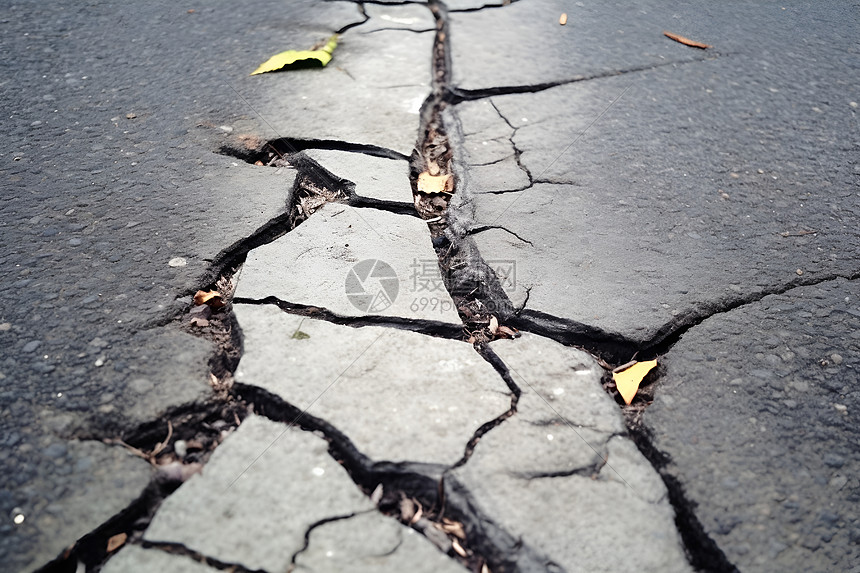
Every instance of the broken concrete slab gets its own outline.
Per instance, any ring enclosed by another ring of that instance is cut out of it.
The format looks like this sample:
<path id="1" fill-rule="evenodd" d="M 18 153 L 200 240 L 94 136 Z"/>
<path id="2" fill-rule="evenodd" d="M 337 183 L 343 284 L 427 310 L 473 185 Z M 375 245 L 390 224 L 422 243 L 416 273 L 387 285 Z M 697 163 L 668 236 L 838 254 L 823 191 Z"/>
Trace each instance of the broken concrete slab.
<path id="1" fill-rule="evenodd" d="M 449 19 L 453 87 L 464 92 L 483 90 L 490 92 L 499 87 L 526 86 L 581 79 L 602 74 L 614 74 L 624 70 L 664 65 L 668 62 L 690 61 L 703 56 L 700 52 L 670 41 L 661 34 L 664 29 L 678 24 L 679 12 L 687 19 L 694 20 L 696 13 L 667 7 L 656 2 L 639 5 L 634 19 L 609 4 L 597 3 L 575 6 L 561 0 L 537 0 L 528 2 L 517 2 L 505 7 L 462 13 L 451 11 Z M 558 24 L 561 13 L 567 13 L 567 25 Z"/>
<path id="2" fill-rule="evenodd" d="M 490 345 L 508 367 L 512 377 L 523 389 L 517 414 L 482 437 L 468 463 L 452 472 L 454 484 L 446 484 L 456 496 L 466 493 L 489 520 L 546 557 L 546 561 L 566 570 L 605 571 L 691 571 L 673 521 L 674 513 L 660 477 L 625 434 L 620 412 L 600 385 L 602 370 L 587 354 L 540 337 L 527 335 L 516 341 L 497 341 Z M 621 542 L 625 551 L 615 550 Z"/>
<path id="3" fill-rule="evenodd" d="M 252 251 L 243 267 L 236 292 L 236 298 L 259 299 L 274 297 L 292 303 L 322 307 L 341 316 L 360 316 L 375 315 L 460 324 L 460 319 L 453 301 L 444 286 L 426 224 L 417 217 L 398 215 L 375 209 L 355 208 L 330 202 L 286 236 Z"/>
<path id="4" fill-rule="evenodd" d="M 466 343 L 432 337 L 398 329 L 374 327 L 352 328 L 285 313 L 273 305 L 237 305 L 233 308 L 245 336 L 244 353 L 235 375 L 237 381 L 262 388 L 279 396 L 296 407 L 333 425 L 350 439 L 359 451 L 377 461 L 409 461 L 452 465 L 462 457 L 467 443 L 480 426 L 510 409 L 508 389 L 497 372 Z"/>
<path id="5" fill-rule="evenodd" d="M 529 333 L 524 333 L 517 340 L 496 340 L 489 346 L 504 362 L 515 382 L 523 391 L 519 402 L 526 407 L 520 409 L 517 418 L 536 425 L 565 425 L 565 420 L 600 433 L 611 435 L 625 433 L 625 427 L 617 406 L 602 388 L 601 381 L 604 371 L 589 355 L 584 352 Z"/>
<path id="6" fill-rule="evenodd" d="M 399 573 L 405 571 L 459 573 L 466 571 L 463 566 L 443 553 L 417 531 L 373 510 L 350 518 L 321 524 L 310 531 L 307 548 L 296 556 L 296 573 L 305 573 L 327 571 L 349 571 L 359 573 Z"/>
<path id="7" fill-rule="evenodd" d="M 860 283 L 839 279 L 774 295 L 709 319 L 685 333 L 667 356 L 653 404 L 644 413 L 643 419 L 657 451 L 664 455 L 662 471 L 678 483 L 706 535 L 713 540 L 731 564 L 743 571 L 848 571 L 860 561 L 860 463 L 855 455 L 860 436 L 856 422 L 860 406 L 858 386 L 860 363 Z"/>
<path id="8" fill-rule="evenodd" d="M 127 545 L 109 559 L 101 569 L 102 573 L 162 573 L 166 572 L 175 573 L 214 573 L 220 570 L 194 560 L 187 556 L 172 554 L 156 548 L 145 549 L 137 545 Z"/>
<path id="9" fill-rule="evenodd" d="M 293 556 L 304 548 L 306 532 L 318 521 L 374 509 L 373 503 L 354 484 L 343 467 L 329 455 L 327 442 L 315 435 L 252 415 L 214 452 L 202 474 L 194 476 L 163 502 L 144 536 L 145 542 L 181 544 L 192 550 L 223 562 L 239 564 L 248 569 L 283 571 L 289 567 Z"/>
<path id="10" fill-rule="evenodd" d="M 355 192 L 358 196 L 381 201 L 402 203 L 412 205 L 412 194 L 409 176 L 409 166 L 407 161 L 377 157 L 364 154 L 330 150 L 308 150 L 304 153 L 323 167 L 338 177 L 348 180 L 355 184 Z"/>
<path id="11" fill-rule="evenodd" d="M 8 516 L 0 525 L 0 549 L 11 553 L 16 550 L 29 558 L 29 563 L 22 564 L 21 571 L 31 571 L 39 568 L 56 558 L 69 546 L 127 508 L 142 495 L 149 483 L 152 473 L 150 465 L 119 446 L 110 446 L 98 441 L 64 441 L 54 438 L 49 442 L 45 439 L 38 457 L 40 461 L 38 474 L 30 478 L 22 473 L 27 483 L 20 484 L 25 492 L 45 490 L 45 483 L 55 475 L 63 475 L 59 491 L 52 489 L 50 497 L 34 497 L 3 514 Z M 10 493 L 4 496 L 4 504 L 17 501 Z M 27 467 L 22 464 L 14 465 L 19 468 Z"/>
<path id="12" fill-rule="evenodd" d="M 271 130 L 267 136 L 271 138 L 284 137 L 316 141 L 329 140 L 377 146 L 408 157 L 416 143 L 420 108 L 430 92 L 431 71 L 429 54 L 432 50 L 434 35 L 430 33 L 419 34 L 393 30 L 382 30 L 369 34 L 359 33 L 360 27 L 342 34 L 331 64 L 321 69 L 294 70 L 288 73 L 266 74 L 258 78 L 272 87 L 264 93 L 258 94 L 249 102 L 266 120 Z"/>
<path id="13" fill-rule="evenodd" d="M 478 195 L 466 178 L 453 205 L 451 217 L 465 217 L 465 228 L 500 225 L 523 239 L 501 230 L 484 231 L 474 237 L 484 259 L 517 260 L 517 290 L 509 296 L 520 305 L 529 293 L 528 308 L 619 333 L 638 345 L 654 344 L 679 327 L 746 300 L 795 285 L 856 272 L 860 259 L 849 246 L 857 240 L 856 230 L 843 222 L 857 213 L 847 149 L 834 145 L 820 159 L 836 166 L 824 181 L 807 159 L 817 140 L 831 140 L 843 119 L 809 110 L 800 112 L 774 127 L 763 126 L 767 114 L 781 117 L 797 106 L 781 91 L 787 78 L 755 76 L 737 85 L 738 97 L 722 99 L 717 107 L 709 97 L 716 78 L 737 77 L 737 64 L 718 61 L 675 69 L 664 68 L 643 74 L 634 84 L 621 77 L 553 88 L 536 94 L 493 97 L 493 102 L 517 130 L 513 140 L 521 152 L 520 160 L 537 183 L 525 191 L 500 195 Z M 693 98 L 688 95 L 695 85 L 705 96 Z M 759 136 L 766 131 L 768 144 Z"/>
<path id="14" fill-rule="evenodd" d="M 357 29 L 358 32 L 365 33 L 377 32 L 381 30 L 399 30 L 417 32 L 435 31 L 435 21 L 431 12 L 425 4 L 404 4 L 386 5 L 371 3 L 366 3 L 363 10 L 369 19 Z"/>

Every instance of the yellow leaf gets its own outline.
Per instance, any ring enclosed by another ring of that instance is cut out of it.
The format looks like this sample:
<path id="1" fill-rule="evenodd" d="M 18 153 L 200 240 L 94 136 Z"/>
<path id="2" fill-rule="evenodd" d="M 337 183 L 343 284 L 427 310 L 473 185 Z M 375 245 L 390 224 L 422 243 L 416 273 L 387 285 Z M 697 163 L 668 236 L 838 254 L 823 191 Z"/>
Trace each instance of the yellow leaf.
<path id="1" fill-rule="evenodd" d="M 333 35 L 328 41 L 326 45 L 320 49 L 316 50 L 306 50 L 302 51 L 290 50 L 282 52 L 273 56 L 257 68 L 251 75 L 253 75 L 280 70 L 298 63 L 306 65 L 315 61 L 319 63 L 321 68 L 325 66 L 332 60 L 332 53 L 337 45 L 337 35 Z"/>
<path id="2" fill-rule="evenodd" d="M 657 364 L 656 358 L 655 360 L 639 362 L 620 372 L 613 373 L 613 379 L 619 392 L 623 398 L 626 404 L 630 404 L 637 391 L 640 384 L 643 379 Z"/>
<path id="3" fill-rule="evenodd" d="M 450 194 L 453 187 L 453 180 L 451 175 L 441 175 L 435 176 L 431 175 L 427 172 L 422 172 L 418 178 L 417 186 L 419 192 L 426 193 L 445 193 Z"/>

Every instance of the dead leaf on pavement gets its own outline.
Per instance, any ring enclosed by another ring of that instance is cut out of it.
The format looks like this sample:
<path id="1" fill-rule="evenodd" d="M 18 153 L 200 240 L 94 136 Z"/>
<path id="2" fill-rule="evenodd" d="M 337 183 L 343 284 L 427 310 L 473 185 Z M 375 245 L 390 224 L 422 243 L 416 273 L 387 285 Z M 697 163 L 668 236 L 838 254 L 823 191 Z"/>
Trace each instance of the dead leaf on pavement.
<path id="1" fill-rule="evenodd" d="M 706 49 L 712 47 L 710 45 L 695 41 L 679 35 L 670 32 L 664 31 L 663 34 L 667 37 L 675 41 L 688 46 L 697 48 L 702 49 Z"/>
<path id="2" fill-rule="evenodd" d="M 417 186 L 419 192 L 426 193 L 438 193 L 453 194 L 453 177 L 449 174 L 433 176 L 427 172 L 422 172 L 418 178 Z"/>
<path id="3" fill-rule="evenodd" d="M 331 61 L 333 52 L 337 45 L 338 35 L 336 34 L 329 38 L 327 43 L 319 49 L 304 50 L 300 51 L 293 50 L 289 50 L 276 54 L 270 58 L 250 74 L 253 75 L 276 71 L 283 69 L 293 69 L 303 67 L 324 67 Z"/>
<path id="4" fill-rule="evenodd" d="M 641 382 L 644 378 L 657 364 L 657 359 L 649 361 L 637 362 L 622 371 L 613 373 L 613 379 L 619 392 L 624 400 L 626 404 L 630 404 L 638 389 Z"/>
<path id="5" fill-rule="evenodd" d="M 213 308 L 221 308 L 225 306 L 225 303 L 221 294 L 217 291 L 205 291 L 199 290 L 194 296 L 194 304 L 199 306 L 205 304 Z"/>
<path id="6" fill-rule="evenodd" d="M 127 539 L 127 533 L 119 533 L 109 538 L 107 542 L 107 553 L 111 553 L 118 549 L 124 545 Z"/>

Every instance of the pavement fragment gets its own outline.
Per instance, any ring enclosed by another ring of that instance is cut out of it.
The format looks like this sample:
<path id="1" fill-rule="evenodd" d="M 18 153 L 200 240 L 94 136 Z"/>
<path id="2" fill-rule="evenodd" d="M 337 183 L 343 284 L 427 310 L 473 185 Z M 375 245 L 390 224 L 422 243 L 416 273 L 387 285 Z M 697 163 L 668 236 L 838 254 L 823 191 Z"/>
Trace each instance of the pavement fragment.
<path id="1" fill-rule="evenodd" d="M 415 217 L 393 214 L 376 209 L 358 208 L 329 203 L 320 208 L 312 217 L 282 238 L 249 252 L 235 295 L 237 298 L 262 299 L 272 296 L 287 302 L 322 307 L 342 316 L 365 316 L 370 314 L 460 324 L 460 319 L 453 301 L 445 289 L 438 267 L 438 261 L 425 223 Z M 377 265 L 372 271 L 355 266 L 363 261 L 380 261 L 389 267 Z M 350 283 L 346 282 L 353 271 L 357 272 Z"/>
<path id="2" fill-rule="evenodd" d="M 312 434 L 252 415 L 214 452 L 202 475 L 194 476 L 163 502 L 144 536 L 145 541 L 181 544 L 191 550 L 227 563 L 238 563 L 249 569 L 284 571 L 290 565 L 292 556 L 303 548 L 305 532 L 317 521 L 373 509 L 373 505 L 351 480 L 344 468 L 329 455 L 326 441 Z"/>
<path id="3" fill-rule="evenodd" d="M 465 93 L 483 91 L 491 94 L 496 87 L 529 86 L 579 79 L 595 75 L 616 73 L 620 70 L 661 65 L 667 62 L 689 61 L 701 55 L 664 38 L 662 32 L 665 23 L 674 21 L 676 10 L 654 2 L 647 3 L 638 10 L 635 18 L 611 5 L 603 3 L 575 6 L 561 0 L 531 0 L 527 2 L 516 2 L 503 8 L 450 14 L 452 84 L 455 89 Z M 559 14 L 568 12 L 566 26 L 559 26 Z"/>
<path id="4" fill-rule="evenodd" d="M 338 177 L 351 181 L 355 184 L 355 193 L 361 197 L 384 201 L 412 204 L 412 194 L 409 177 L 409 167 L 407 161 L 377 157 L 356 153 L 332 150 L 305 150 L 305 154 Z"/>
<path id="5" fill-rule="evenodd" d="M 481 425 L 506 412 L 511 406 L 507 387 L 494 369 L 467 344 L 391 328 L 372 327 L 352 328 L 285 313 L 273 305 L 237 305 L 233 308 L 245 337 L 245 351 L 235 374 L 237 382 L 257 386 L 275 394 L 312 416 L 323 419 L 345 434 L 362 453 L 375 460 L 424 462 L 451 465 L 462 457 L 466 444 Z M 295 337 L 300 331 L 307 337 Z"/>
<path id="6" fill-rule="evenodd" d="M 848 168 L 834 169 L 825 188 L 816 173 L 797 170 L 818 138 L 829 138 L 836 126 L 828 126 L 829 119 L 811 111 L 789 117 L 792 99 L 762 88 L 775 82 L 758 76 L 737 85 L 738 96 L 713 103 L 714 78 L 736 78 L 738 65 L 720 60 L 705 65 L 655 69 L 635 81 L 613 78 L 556 87 L 536 94 L 495 96 L 492 101 L 517 130 L 513 139 L 536 184 L 522 192 L 499 195 L 483 194 L 466 179 L 457 192 L 470 200 L 452 204 L 449 214 L 471 228 L 497 224 L 530 241 L 531 245 L 500 229 L 483 232 L 473 238 L 485 260 L 517 260 L 517 290 L 508 294 L 515 305 L 523 304 L 528 293 L 528 307 L 564 319 L 590 324 L 644 346 L 656 343 L 674 330 L 748 300 L 795 285 L 855 273 L 860 257 L 848 245 L 856 241 L 856 230 L 843 222 L 858 213 Z M 768 114 L 786 119 L 773 129 L 760 124 Z M 755 109 L 767 109 L 751 125 L 744 118 Z M 848 162 L 847 151 L 835 151 L 839 162 Z M 755 134 L 767 130 L 769 145 Z M 689 90 L 700 90 L 705 96 L 692 98 Z M 816 233 L 783 233 L 812 228 Z M 619 102 L 618 96 L 633 85 Z"/>
<path id="7" fill-rule="evenodd" d="M 382 147 L 409 156 L 415 144 L 417 124 L 421 107 L 430 92 L 429 82 L 431 77 L 430 58 L 434 34 L 412 34 L 397 30 L 381 30 L 370 34 L 350 34 L 342 36 L 334 57 L 329 65 L 312 73 L 267 74 L 259 77 L 268 87 L 251 100 L 253 107 L 264 117 L 276 136 L 315 141 L 336 141 Z M 260 61 L 269 56 L 262 53 Z"/>
<path id="8" fill-rule="evenodd" d="M 470 102 L 464 102 L 455 107 L 463 137 L 461 146 L 455 146 L 455 158 L 468 166 L 468 188 L 475 193 L 499 192 L 526 189 L 531 183 L 528 172 L 521 168 L 517 160 L 518 150 L 514 147 L 512 139 L 516 130 L 501 116 L 490 99 Z"/>
<path id="9" fill-rule="evenodd" d="M 860 438 L 857 421 L 860 410 L 860 393 L 857 388 L 860 360 L 860 283 L 839 279 L 818 285 L 796 288 L 711 318 L 686 333 L 667 356 L 665 373 L 660 379 L 653 404 L 644 412 L 643 421 L 663 459 L 663 472 L 678 482 L 704 531 L 741 571 L 848 571 L 860 561 L 860 510 L 860 467 L 855 450 Z"/>
<path id="10" fill-rule="evenodd" d="M 49 466 L 43 467 L 37 478 L 29 481 L 28 486 L 35 489 L 43 488 L 53 472 L 62 472 L 64 489 L 60 493 L 21 506 L 16 514 L 23 516 L 22 522 L 13 526 L 11 514 L 0 527 L 3 537 L 13 540 L 20 535 L 39 542 L 37 548 L 29 553 L 30 561 L 20 570 L 32 571 L 55 559 L 69 546 L 127 508 L 142 495 L 150 480 L 152 472 L 148 463 L 117 446 L 110 446 L 97 441 L 76 441 L 60 442 L 55 440 L 44 449 L 40 456 L 49 459 Z"/>
<path id="11" fill-rule="evenodd" d="M 476 506 L 486 513 L 487 518 L 547 557 L 549 561 L 568 571 L 648 572 L 691 571 L 673 521 L 674 513 L 660 477 L 628 438 L 618 408 L 601 387 L 602 369 L 585 353 L 527 333 L 520 339 L 493 342 L 490 346 L 508 366 L 512 378 L 523 390 L 516 415 L 483 437 L 467 464 L 451 472 L 458 485 L 468 492 Z"/>

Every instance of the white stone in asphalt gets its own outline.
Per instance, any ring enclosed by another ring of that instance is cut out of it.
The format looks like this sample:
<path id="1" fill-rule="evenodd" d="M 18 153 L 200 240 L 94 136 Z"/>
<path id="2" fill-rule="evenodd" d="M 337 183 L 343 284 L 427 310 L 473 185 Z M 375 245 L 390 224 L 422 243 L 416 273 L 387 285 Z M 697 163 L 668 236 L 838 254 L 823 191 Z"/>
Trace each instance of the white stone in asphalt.
<path id="1" fill-rule="evenodd" d="M 400 573 L 404 571 L 422 571 L 438 573 L 462 573 L 467 570 L 460 564 L 440 551 L 418 532 L 390 518 L 375 511 L 360 514 L 348 519 L 329 522 L 313 529 L 309 537 L 308 548 L 297 556 L 295 573 L 337 571 L 348 571 L 352 573 Z"/>
<path id="2" fill-rule="evenodd" d="M 173 554 L 157 549 L 145 549 L 136 545 L 128 545 L 115 554 L 101 569 L 102 573 L 215 573 L 219 570 L 209 567 L 186 556 Z"/>
<path id="3" fill-rule="evenodd" d="M 507 411 L 511 405 L 508 388 L 496 371 L 467 344 L 391 328 L 371 327 L 353 328 L 288 314 L 271 305 L 256 306 L 237 304 L 234 309 L 245 338 L 243 356 L 236 372 L 236 381 L 266 389 L 313 416 L 326 420 L 348 436 L 361 452 L 375 460 L 406 461 L 452 464 L 459 460 L 469 439 L 480 426 Z"/>
<path id="4" fill-rule="evenodd" d="M 427 225 L 420 218 L 395 214 L 375 209 L 357 208 L 331 203 L 325 205 L 305 222 L 283 237 L 250 252 L 239 279 L 236 297 L 259 299 L 273 296 L 287 302 L 323 307 L 341 316 L 362 316 L 370 314 L 436 321 L 457 324 L 461 323 L 452 299 L 444 287 Z"/>
<path id="5" fill-rule="evenodd" d="M 524 390 L 515 416 L 483 436 L 468 463 L 453 472 L 455 477 L 470 492 L 476 505 L 501 527 L 569 571 L 622 572 L 691 572 L 674 521 L 674 514 L 661 479 L 626 435 L 620 411 L 600 385 L 602 370 L 587 354 L 540 337 L 526 334 L 519 340 L 493 342 L 491 347 L 509 367 L 512 377 Z"/>
<path id="6" fill-rule="evenodd" d="M 327 442 L 315 435 L 252 415 L 215 451 L 201 475 L 194 476 L 163 502 L 144 536 L 145 541 L 175 543 L 225 563 L 236 563 L 253 570 L 284 571 L 289 567 L 293 555 L 302 549 L 306 532 L 311 525 L 321 520 L 373 509 L 373 504 L 352 481 L 343 467 L 329 455 Z"/>
<path id="7" fill-rule="evenodd" d="M 367 3 L 362 6 L 365 13 L 370 19 L 355 30 L 360 33 L 374 33 L 382 30 L 435 31 L 435 22 L 432 13 L 426 5 L 418 4 L 383 5 Z"/>
<path id="8" fill-rule="evenodd" d="M 371 156 L 367 154 L 333 150 L 306 150 L 305 154 L 336 176 L 354 182 L 356 194 L 363 197 L 385 201 L 406 203 L 411 205 L 413 200 L 409 175 L 409 166 L 407 161 Z"/>

